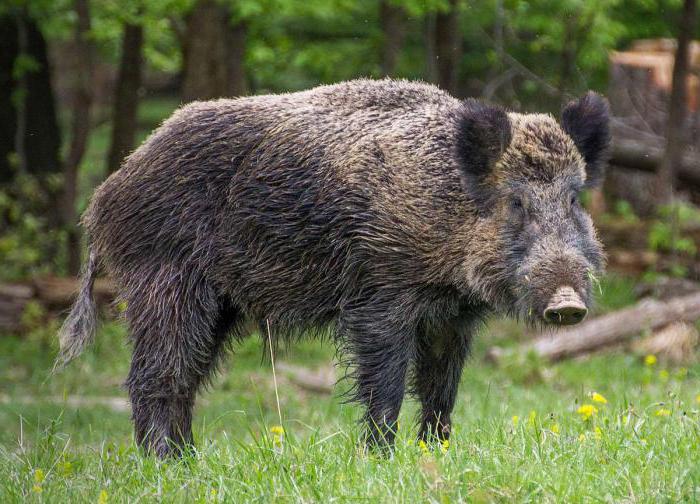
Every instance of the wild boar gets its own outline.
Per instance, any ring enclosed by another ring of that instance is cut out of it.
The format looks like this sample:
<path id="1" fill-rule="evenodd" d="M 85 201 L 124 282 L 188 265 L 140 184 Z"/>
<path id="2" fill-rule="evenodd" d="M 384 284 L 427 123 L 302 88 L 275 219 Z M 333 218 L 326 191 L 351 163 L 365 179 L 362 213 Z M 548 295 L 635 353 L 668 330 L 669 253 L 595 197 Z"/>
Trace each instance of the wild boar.
<path id="1" fill-rule="evenodd" d="M 229 342 L 247 336 L 252 323 L 266 339 L 269 327 L 273 341 L 330 329 L 351 365 L 355 400 L 364 405 L 368 444 L 390 446 L 405 391 L 415 394 L 422 405 L 420 437 L 448 439 L 458 384 L 474 333 L 482 320 L 493 313 L 507 314 L 533 323 L 574 324 L 586 315 L 593 277 L 603 266 L 602 250 L 589 217 L 577 199 L 582 190 L 601 182 L 609 138 L 607 101 L 592 92 L 564 107 L 560 126 L 551 115 L 514 113 L 471 99 L 461 101 L 431 85 L 397 80 L 357 80 L 295 93 L 191 103 L 174 112 L 96 191 L 82 221 L 87 232 L 90 249 L 79 296 L 60 333 L 62 363 L 76 356 L 93 336 L 97 319 L 91 289 L 99 269 L 109 274 L 118 284 L 133 347 L 133 359 L 127 381 L 137 442 L 160 457 L 177 453 L 192 442 L 191 420 L 196 391 L 209 380 Z"/>

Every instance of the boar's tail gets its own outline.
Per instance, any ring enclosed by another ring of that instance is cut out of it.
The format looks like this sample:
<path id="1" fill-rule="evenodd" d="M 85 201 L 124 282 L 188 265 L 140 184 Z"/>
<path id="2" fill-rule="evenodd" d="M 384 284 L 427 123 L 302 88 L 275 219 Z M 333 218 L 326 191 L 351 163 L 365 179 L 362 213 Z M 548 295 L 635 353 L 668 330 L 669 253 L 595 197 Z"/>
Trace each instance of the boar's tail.
<path id="1" fill-rule="evenodd" d="M 94 250 L 90 249 L 88 260 L 84 266 L 84 270 L 81 279 L 80 290 L 68 316 L 64 322 L 58 334 L 60 349 L 54 368 L 58 370 L 79 355 L 94 338 L 97 322 L 97 309 L 93 293 L 93 287 L 97 273 L 99 260 L 97 254 Z"/>

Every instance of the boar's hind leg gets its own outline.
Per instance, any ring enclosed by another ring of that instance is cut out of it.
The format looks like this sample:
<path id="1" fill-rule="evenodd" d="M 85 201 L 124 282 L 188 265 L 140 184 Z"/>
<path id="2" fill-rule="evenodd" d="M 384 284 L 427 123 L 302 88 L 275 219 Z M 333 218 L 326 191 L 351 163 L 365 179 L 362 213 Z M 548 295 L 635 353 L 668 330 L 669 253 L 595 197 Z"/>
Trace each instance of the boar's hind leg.
<path id="1" fill-rule="evenodd" d="M 412 377 L 412 393 L 421 401 L 420 426 L 419 437 L 425 441 L 436 439 L 441 441 L 449 439 L 451 430 L 451 417 L 465 360 L 468 355 L 472 336 L 477 320 L 471 313 L 467 313 L 442 326 L 436 327 L 422 327 L 419 331 L 415 359 L 414 373 Z"/>
<path id="2" fill-rule="evenodd" d="M 366 407 L 365 420 L 367 427 L 367 444 L 369 448 L 390 446 L 394 440 L 398 418 L 404 395 L 406 373 L 414 342 L 414 334 L 405 328 L 391 326 L 386 315 L 374 312 L 372 320 L 367 320 L 364 315 L 346 314 L 342 317 L 341 326 L 354 369 L 353 376 L 356 380 L 354 399 L 360 402 Z"/>
<path id="3" fill-rule="evenodd" d="M 201 279 L 188 278 L 185 282 L 180 275 L 167 275 L 160 272 L 142 289 L 131 289 L 126 316 L 129 322 L 131 335 L 134 347 L 131 367 L 126 384 L 129 392 L 137 442 L 147 450 L 161 457 L 180 454 L 184 448 L 192 443 L 192 412 L 197 389 L 210 378 L 229 333 L 240 317 L 235 308 L 217 298 L 213 290 Z M 169 280 L 163 283 L 158 280 L 165 278 Z"/>

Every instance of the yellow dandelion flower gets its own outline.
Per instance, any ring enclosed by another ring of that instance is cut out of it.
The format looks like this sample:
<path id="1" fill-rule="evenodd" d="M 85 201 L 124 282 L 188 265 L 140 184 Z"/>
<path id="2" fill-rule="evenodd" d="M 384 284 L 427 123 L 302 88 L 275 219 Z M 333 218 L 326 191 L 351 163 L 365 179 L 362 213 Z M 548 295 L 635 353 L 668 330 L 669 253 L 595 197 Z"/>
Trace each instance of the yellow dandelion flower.
<path id="1" fill-rule="evenodd" d="M 107 504 L 108 500 L 108 494 L 106 490 L 104 489 L 102 489 L 98 497 L 98 504 Z"/>
<path id="2" fill-rule="evenodd" d="M 598 408 L 591 404 L 583 404 L 578 408 L 576 412 L 584 419 L 582 420 L 588 420 L 599 412 Z"/>
<path id="3" fill-rule="evenodd" d="M 33 485 L 32 490 L 35 493 L 41 493 L 43 490 L 42 486 L 41 486 L 45 479 L 45 474 L 42 469 L 36 469 L 33 475 L 35 484 Z"/>
<path id="4" fill-rule="evenodd" d="M 700 404 L 700 394 L 698 394 L 697 396 L 696 394 L 695 401 Z"/>
<path id="5" fill-rule="evenodd" d="M 210 495 L 213 499 L 214 498 L 217 496 L 217 490 L 214 488 L 213 487 L 210 491 Z"/>
<path id="6" fill-rule="evenodd" d="M 59 471 L 60 471 L 61 475 L 66 476 L 72 474 L 73 470 L 72 464 L 71 462 L 66 460 L 66 461 L 61 462 L 58 467 Z"/>
<path id="7" fill-rule="evenodd" d="M 654 366 L 657 362 L 657 358 L 654 354 L 650 354 L 645 356 L 644 360 L 644 364 L 649 367 L 650 367 Z"/>
<path id="8" fill-rule="evenodd" d="M 671 411 L 669 409 L 663 408 L 661 408 L 655 411 L 655 416 L 662 417 L 667 417 L 671 415 Z"/>
<path id="9" fill-rule="evenodd" d="M 423 440 L 422 439 L 418 441 L 418 445 L 420 449 L 423 453 L 429 453 L 429 449 L 427 443 Z"/>
<path id="10" fill-rule="evenodd" d="M 517 415 L 513 415 L 511 419 L 513 427 L 517 427 L 519 422 L 519 416 Z M 700 402 L 700 395 L 698 395 L 698 402 Z"/>
<path id="11" fill-rule="evenodd" d="M 606 398 L 604 396 L 597 392 L 592 392 L 591 397 L 592 401 L 601 404 L 607 404 L 608 402 Z"/>
<path id="12" fill-rule="evenodd" d="M 275 426 L 270 427 L 270 432 L 275 435 L 280 436 L 284 435 L 284 431 L 285 432 L 283 427 L 279 425 L 275 425 Z"/>
<path id="13" fill-rule="evenodd" d="M 668 371 L 666 370 L 662 370 L 660 371 L 659 372 L 659 377 L 662 382 L 666 382 L 668 381 L 670 376 Z"/>
<path id="14" fill-rule="evenodd" d="M 537 416 L 537 414 L 535 410 L 531 410 L 528 417 L 528 423 L 530 426 L 534 426 Z"/>
<path id="15" fill-rule="evenodd" d="M 445 439 L 441 441 L 440 445 L 440 449 L 443 454 L 447 452 L 449 448 L 450 444 L 449 440 L 447 439 Z"/>
<path id="16" fill-rule="evenodd" d="M 578 437 L 579 442 L 584 442 L 586 439 L 586 433 L 581 433 Z"/>
<path id="17" fill-rule="evenodd" d="M 557 435 L 560 433 L 560 428 L 558 424 L 556 423 L 555 423 L 550 427 L 551 432 Z"/>
<path id="18" fill-rule="evenodd" d="M 594 430 L 594 435 L 595 439 L 602 439 L 602 433 L 603 435 L 602 429 L 598 426 L 596 426 Z"/>

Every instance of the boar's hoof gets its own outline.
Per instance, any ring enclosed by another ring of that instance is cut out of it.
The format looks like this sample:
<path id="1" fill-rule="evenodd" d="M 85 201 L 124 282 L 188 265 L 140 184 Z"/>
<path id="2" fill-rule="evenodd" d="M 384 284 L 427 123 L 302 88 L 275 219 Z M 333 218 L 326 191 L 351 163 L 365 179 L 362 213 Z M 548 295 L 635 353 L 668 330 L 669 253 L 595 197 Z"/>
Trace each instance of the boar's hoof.
<path id="1" fill-rule="evenodd" d="M 544 319 L 549 323 L 556 325 L 572 325 L 581 322 L 585 317 L 587 313 L 587 309 L 580 297 L 572 287 L 564 286 L 558 289 L 552 297 L 548 305 L 544 311 Z"/>

